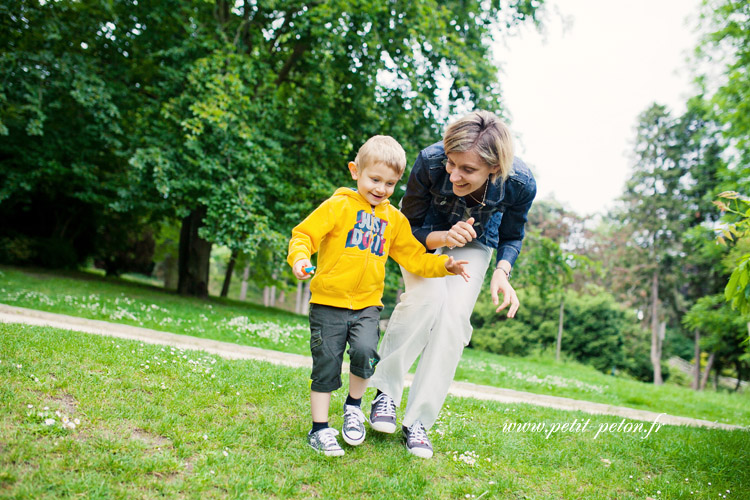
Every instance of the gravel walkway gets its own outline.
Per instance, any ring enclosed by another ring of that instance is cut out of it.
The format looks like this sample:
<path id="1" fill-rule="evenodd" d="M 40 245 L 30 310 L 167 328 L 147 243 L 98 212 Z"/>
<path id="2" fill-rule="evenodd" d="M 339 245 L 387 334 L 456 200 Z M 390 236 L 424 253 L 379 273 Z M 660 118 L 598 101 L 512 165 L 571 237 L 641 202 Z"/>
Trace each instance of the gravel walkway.
<path id="1" fill-rule="evenodd" d="M 270 362 L 276 364 L 294 367 L 311 367 L 311 358 L 307 356 L 292 354 L 183 335 L 96 320 L 92 320 L 0 304 L 0 322 L 44 326 L 140 341 L 146 343 L 166 345 L 192 350 L 204 351 L 229 359 L 250 359 Z M 538 394 L 454 381 L 449 392 L 455 396 L 497 401 L 510 404 L 528 404 L 570 411 L 580 411 L 592 414 L 601 414 L 612 415 L 634 420 L 653 422 L 657 421 L 662 424 L 697 426 L 729 430 L 742 429 L 744 427 L 721 423 L 611 405 Z"/>

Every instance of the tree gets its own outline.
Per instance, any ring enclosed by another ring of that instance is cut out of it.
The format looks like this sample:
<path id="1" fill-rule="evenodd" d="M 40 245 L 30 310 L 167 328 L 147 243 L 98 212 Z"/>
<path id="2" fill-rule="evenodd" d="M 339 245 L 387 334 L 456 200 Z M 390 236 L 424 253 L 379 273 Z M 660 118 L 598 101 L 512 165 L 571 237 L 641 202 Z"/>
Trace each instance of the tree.
<path id="1" fill-rule="evenodd" d="M 5 222 L 0 233 L 0 246 L 14 253 L 25 245 L 29 252 L 19 262 L 55 267 L 73 267 L 91 256 L 106 264 L 108 273 L 117 274 L 128 260 L 111 253 L 132 253 L 133 245 L 143 247 L 144 239 L 133 236 L 148 234 L 155 218 L 143 193 L 130 194 L 128 158 L 145 133 L 139 121 L 144 105 L 153 99 L 142 86 L 155 75 L 160 64 L 159 55 L 184 36 L 177 21 L 185 3 L 168 0 L 156 2 L 150 0 L 101 2 L 60 0 L 52 2 L 13 0 L 0 5 L 2 21 L 0 67 L 0 155 L 3 165 L 0 175 L 0 216 Z"/>
<path id="2" fill-rule="evenodd" d="M 181 265 L 181 292 L 201 295 L 207 290 L 205 264 L 211 243 L 219 243 L 241 253 L 252 254 L 259 246 L 285 239 L 290 228 L 345 179 L 345 163 L 368 136 L 378 133 L 394 135 L 409 150 L 430 140 L 452 110 L 475 106 L 499 112 L 499 90 L 487 43 L 499 21 L 511 25 L 529 20 L 536 23 L 536 11 L 541 2 L 529 0 L 514 3 L 509 10 L 494 3 L 418 1 L 390 3 L 364 1 L 237 3 L 218 0 L 213 7 L 199 2 L 181 19 L 186 33 L 181 42 L 163 55 L 160 77 L 144 88 L 156 98 L 139 122 L 148 132 L 131 161 L 135 174 L 132 187 L 159 200 L 159 208 L 182 217 L 186 235 L 180 256 L 190 262 Z M 438 106 L 440 93 L 446 86 L 451 100 L 446 110 Z M 155 23 L 145 30 L 159 30 Z"/>
<path id="3" fill-rule="evenodd" d="M 750 316 L 736 314 L 725 300 L 722 295 L 713 295 L 700 298 L 682 320 L 686 325 L 709 334 L 701 340 L 706 350 L 711 354 L 698 390 L 703 390 L 712 367 L 718 376 L 723 367 L 734 366 L 738 381 L 742 379 L 748 372 L 748 361 L 743 357 L 744 352 L 740 345 L 747 337 L 747 325 L 750 321 Z"/>
<path id="4" fill-rule="evenodd" d="M 630 230 L 631 242 L 628 246 L 632 253 L 631 265 L 635 264 L 632 276 L 643 287 L 648 286 L 648 307 L 643 309 L 651 324 L 651 349 L 650 356 L 654 371 L 654 384 L 662 384 L 661 364 L 662 346 L 667 319 L 662 306 L 663 292 L 673 286 L 665 281 L 675 277 L 675 265 L 680 252 L 679 237 L 685 227 L 684 213 L 681 204 L 681 180 L 685 174 L 685 168 L 681 160 L 682 152 L 676 135 L 677 125 L 664 106 L 654 105 L 641 114 L 637 131 L 634 168 L 622 198 L 623 204 L 619 212 L 620 221 Z"/>

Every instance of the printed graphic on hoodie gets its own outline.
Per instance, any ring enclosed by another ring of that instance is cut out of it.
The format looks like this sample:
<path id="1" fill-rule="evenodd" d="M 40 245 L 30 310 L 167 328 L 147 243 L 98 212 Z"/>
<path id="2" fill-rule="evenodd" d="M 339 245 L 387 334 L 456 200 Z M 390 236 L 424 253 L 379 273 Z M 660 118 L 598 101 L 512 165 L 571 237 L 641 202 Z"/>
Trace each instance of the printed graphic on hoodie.
<path id="1" fill-rule="evenodd" d="M 362 250 L 370 249 L 371 253 L 381 257 L 384 253 L 385 243 L 384 235 L 388 222 L 380 218 L 365 210 L 360 210 L 357 214 L 357 219 L 353 229 L 348 234 L 345 247 L 356 247 Z"/>

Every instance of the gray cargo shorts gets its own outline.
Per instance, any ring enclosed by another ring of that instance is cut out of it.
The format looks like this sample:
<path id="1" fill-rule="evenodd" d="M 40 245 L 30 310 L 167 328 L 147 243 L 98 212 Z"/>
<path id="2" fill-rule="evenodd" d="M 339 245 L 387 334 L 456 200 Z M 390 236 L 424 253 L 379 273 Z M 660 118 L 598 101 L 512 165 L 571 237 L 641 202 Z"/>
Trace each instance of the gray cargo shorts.
<path id="1" fill-rule="evenodd" d="M 342 386 L 341 373 L 344 353 L 349 343 L 350 373 L 367 380 L 373 375 L 376 365 L 380 359 L 377 352 L 378 342 L 380 337 L 379 322 L 382 307 L 372 306 L 359 310 L 353 310 L 317 304 L 310 304 L 309 319 L 311 332 L 310 345 L 313 361 L 311 389 L 317 392 L 333 392 Z"/>

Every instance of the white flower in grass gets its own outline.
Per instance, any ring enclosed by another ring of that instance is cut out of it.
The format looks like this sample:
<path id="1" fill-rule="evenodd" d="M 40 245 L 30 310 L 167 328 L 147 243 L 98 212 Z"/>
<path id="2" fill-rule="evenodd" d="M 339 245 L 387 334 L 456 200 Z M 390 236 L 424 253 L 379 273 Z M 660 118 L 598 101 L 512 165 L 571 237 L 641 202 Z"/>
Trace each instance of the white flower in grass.
<path id="1" fill-rule="evenodd" d="M 76 417 L 73 421 L 74 424 L 76 425 L 80 425 L 80 420 L 77 418 Z"/>
<path id="2" fill-rule="evenodd" d="M 50 426 L 55 424 L 55 420 L 51 418 L 46 418 L 44 422 L 45 425 Z"/>
<path id="3" fill-rule="evenodd" d="M 207 438 L 209 437 L 205 434 L 201 437 L 205 440 L 209 439 Z"/>
<path id="4" fill-rule="evenodd" d="M 222 451 L 224 452 L 222 452 L 225 457 L 228 457 L 229 453 L 225 450 Z"/>
<path id="5" fill-rule="evenodd" d="M 30 409 L 34 408 L 35 407 L 31 404 L 27 404 L 27 408 Z"/>

